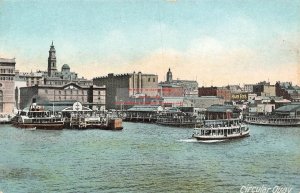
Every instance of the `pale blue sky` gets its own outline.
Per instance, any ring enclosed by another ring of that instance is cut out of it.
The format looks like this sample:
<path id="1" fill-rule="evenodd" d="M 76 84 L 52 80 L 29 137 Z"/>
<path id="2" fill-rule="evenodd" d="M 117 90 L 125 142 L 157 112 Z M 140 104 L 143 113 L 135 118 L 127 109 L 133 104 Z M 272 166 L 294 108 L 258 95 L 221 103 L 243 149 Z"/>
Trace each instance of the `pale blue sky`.
<path id="1" fill-rule="evenodd" d="M 250 0 L 239 1 L 235 0 L 209 1 L 202 0 L 194 1 L 173 0 L 167 1 L 162 0 L 152 1 L 133 0 L 89 1 L 68 1 L 64 0 L 56 1 L 0 1 L 0 57 L 16 57 L 17 69 L 26 70 L 47 69 L 47 59 L 49 47 L 53 39 L 57 51 L 58 67 L 65 63 L 69 64 L 73 70 L 84 76 L 91 78 L 95 76 L 105 75 L 110 72 L 122 73 L 134 71 L 141 71 L 145 73 L 158 73 L 160 80 L 164 80 L 167 68 L 171 67 L 175 77 L 182 79 L 197 79 L 200 84 L 208 84 L 213 83 L 219 85 L 231 83 L 246 83 L 269 79 L 274 82 L 278 80 L 300 82 L 299 78 L 300 6 L 300 1 Z"/>

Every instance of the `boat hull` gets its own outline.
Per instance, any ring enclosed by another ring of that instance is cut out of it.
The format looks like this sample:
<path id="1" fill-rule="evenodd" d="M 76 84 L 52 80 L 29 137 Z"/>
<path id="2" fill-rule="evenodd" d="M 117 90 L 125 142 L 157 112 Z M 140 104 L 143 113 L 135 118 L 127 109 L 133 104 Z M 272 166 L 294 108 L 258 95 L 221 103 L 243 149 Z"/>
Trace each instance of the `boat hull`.
<path id="1" fill-rule="evenodd" d="M 237 139 L 247 137 L 251 136 L 250 135 L 248 132 L 247 134 L 232 136 L 222 137 L 214 136 L 216 137 L 212 136 L 207 137 L 203 136 L 199 136 L 195 135 L 192 137 L 195 138 L 198 140 L 222 140 L 233 139 Z"/>
<path id="2" fill-rule="evenodd" d="M 248 124 L 254 125 L 269 126 L 284 127 L 295 127 L 300 126 L 300 123 L 280 123 L 282 124 L 278 123 L 274 124 L 276 123 L 261 122 L 248 121 L 244 121 Z"/>
<path id="3" fill-rule="evenodd" d="M 49 123 L 43 124 L 27 123 L 15 123 L 14 126 L 18 128 L 22 128 L 26 129 L 35 128 L 41 130 L 62 130 L 64 128 L 64 124 L 62 123 Z"/>

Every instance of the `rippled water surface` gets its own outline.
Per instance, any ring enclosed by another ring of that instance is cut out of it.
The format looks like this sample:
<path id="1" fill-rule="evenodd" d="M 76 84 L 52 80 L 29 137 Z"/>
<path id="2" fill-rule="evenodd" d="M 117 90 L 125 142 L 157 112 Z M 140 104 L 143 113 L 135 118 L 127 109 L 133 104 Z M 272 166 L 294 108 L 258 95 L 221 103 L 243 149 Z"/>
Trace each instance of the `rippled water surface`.
<path id="1" fill-rule="evenodd" d="M 247 138 L 230 141 L 226 141 L 215 143 L 203 143 L 190 139 L 193 129 L 176 128 L 160 126 L 152 124 L 132 123 L 123 123 L 125 129 L 119 132 L 94 130 L 30 131 L 14 128 L 8 125 L 0 125 L 0 189 L 3 193 L 26 192 L 36 193 L 45 192 L 240 192 L 241 186 L 249 186 L 247 185 L 273 187 L 277 185 L 291 187 L 295 193 L 300 192 L 300 128 L 292 128 L 250 126 L 251 136 Z"/>

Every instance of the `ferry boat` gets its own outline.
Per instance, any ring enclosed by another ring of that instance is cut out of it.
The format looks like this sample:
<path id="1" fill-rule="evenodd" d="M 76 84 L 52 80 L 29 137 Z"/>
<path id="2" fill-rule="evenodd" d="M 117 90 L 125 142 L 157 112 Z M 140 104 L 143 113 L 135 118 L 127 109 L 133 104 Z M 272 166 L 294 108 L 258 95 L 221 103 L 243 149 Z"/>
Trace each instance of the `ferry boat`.
<path id="1" fill-rule="evenodd" d="M 203 126 L 194 128 L 194 132 L 192 137 L 198 140 L 221 140 L 230 139 L 241 138 L 249 136 L 250 131 L 247 125 L 242 122 L 243 118 L 241 113 L 241 109 L 237 108 L 236 106 L 228 105 L 212 105 L 206 109 L 205 116 L 205 120 L 203 120 Z"/>
<path id="2" fill-rule="evenodd" d="M 273 126 L 300 126 L 300 117 L 292 117 L 286 116 L 286 117 L 268 116 L 247 116 L 245 120 L 246 123 L 258 125 Z"/>
<path id="3" fill-rule="evenodd" d="M 197 139 L 198 140 L 219 140 L 230 139 L 241 138 L 250 136 L 249 131 L 250 133 L 250 130 L 247 125 L 241 122 L 241 119 L 231 119 L 227 120 L 221 119 L 219 120 L 205 120 L 203 126 L 199 128 L 194 128 L 194 132 L 192 137 Z"/>
<path id="4" fill-rule="evenodd" d="M 195 116 L 192 116 L 180 111 L 176 111 L 168 110 L 169 111 L 164 111 L 160 113 L 157 117 L 157 119 L 156 123 L 160 125 L 168 126 L 183 127 L 187 127 L 192 128 L 198 125 L 202 125 L 202 120 L 199 118 Z"/>
<path id="5" fill-rule="evenodd" d="M 292 104 L 287 104 L 283 106 L 276 109 L 275 110 L 271 115 L 250 115 L 246 117 L 245 122 L 249 123 L 250 124 L 262 125 L 275 126 L 300 126 L 300 103 L 290 103 Z"/>
<path id="6" fill-rule="evenodd" d="M 45 110 L 43 106 L 39 106 L 35 103 L 32 103 L 32 105 L 30 105 L 29 109 L 25 109 L 21 111 L 19 111 L 17 115 L 13 118 L 13 125 L 18 128 L 30 129 L 34 129 L 53 130 L 62 130 L 64 127 L 64 123 L 62 117 L 55 116 L 49 111 Z"/>

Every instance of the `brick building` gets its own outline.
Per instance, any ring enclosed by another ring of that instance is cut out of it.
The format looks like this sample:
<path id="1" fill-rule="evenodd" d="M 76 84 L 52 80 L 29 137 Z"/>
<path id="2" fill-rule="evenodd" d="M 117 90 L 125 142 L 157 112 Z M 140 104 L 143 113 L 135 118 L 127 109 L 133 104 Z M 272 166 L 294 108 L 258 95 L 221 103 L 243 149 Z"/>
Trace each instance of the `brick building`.
<path id="1" fill-rule="evenodd" d="M 107 108 L 112 109 L 116 108 L 118 104 L 123 104 L 121 103 L 127 104 L 129 101 L 133 106 L 132 101 L 139 98 L 145 98 L 149 99 L 158 97 L 158 76 L 153 74 L 144 74 L 140 72 L 136 73 L 131 73 L 116 75 L 112 73 L 108 74 L 108 76 L 101 77 L 97 77 L 93 79 L 93 84 L 100 86 L 106 86 L 106 99 Z"/>

